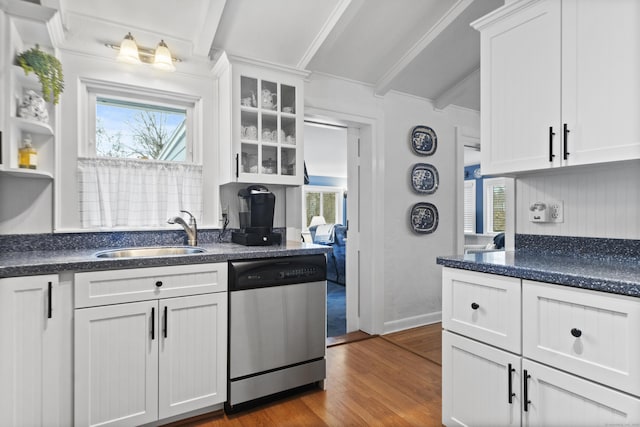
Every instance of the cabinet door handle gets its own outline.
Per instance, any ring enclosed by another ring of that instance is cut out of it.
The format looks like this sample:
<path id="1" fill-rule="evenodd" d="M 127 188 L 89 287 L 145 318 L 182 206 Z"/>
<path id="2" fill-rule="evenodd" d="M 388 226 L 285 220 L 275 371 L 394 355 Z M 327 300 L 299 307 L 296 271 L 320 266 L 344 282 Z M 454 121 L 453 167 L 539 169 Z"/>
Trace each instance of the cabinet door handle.
<path id="1" fill-rule="evenodd" d="M 528 398 L 528 379 L 532 377 L 529 375 L 527 370 L 524 370 L 523 373 L 524 384 L 523 385 L 523 401 L 524 405 L 523 409 L 526 413 L 528 411 L 528 407 L 531 402 Z"/>
<path id="2" fill-rule="evenodd" d="M 570 154 L 568 151 L 568 135 L 570 131 L 568 127 L 567 123 L 564 123 L 563 128 L 564 137 L 563 154 L 563 160 L 567 160 L 568 155 Z"/>
<path id="3" fill-rule="evenodd" d="M 553 160 L 555 156 L 555 154 L 553 154 L 553 139 L 555 135 L 554 131 L 553 133 L 553 128 L 551 125 L 549 128 L 549 162 L 553 162 Z"/>
<path id="4" fill-rule="evenodd" d="M 163 330 L 163 334 L 164 338 L 167 338 L 167 324 L 168 320 L 167 316 L 168 312 L 167 307 L 166 305 L 164 308 L 164 317 Z"/>
<path id="5" fill-rule="evenodd" d="M 151 316 L 151 339 L 154 340 L 155 338 L 155 309 L 156 308 L 152 307 Z"/>
<path id="6" fill-rule="evenodd" d="M 161 281 L 156 281 L 155 286 L 157 287 L 161 287 L 163 284 L 163 282 Z"/>
<path id="7" fill-rule="evenodd" d="M 474 310 L 476 310 L 480 307 L 479 304 L 478 304 L 474 302 L 471 304 L 471 308 Z"/>
<path id="8" fill-rule="evenodd" d="M 239 154 L 236 154 L 236 160 L 235 158 L 236 164 L 236 172 L 235 174 L 236 178 L 239 178 Z"/>
<path id="9" fill-rule="evenodd" d="M 513 398 L 516 394 L 512 392 L 512 374 L 515 370 L 510 362 L 508 365 L 508 403 L 510 404 L 514 403 L 512 401 Z"/>
<path id="10" fill-rule="evenodd" d="M 52 283 L 50 280 L 48 283 L 47 303 L 47 318 L 51 319 L 52 317 Z"/>
<path id="11" fill-rule="evenodd" d="M 581 330 L 576 328 L 572 328 L 571 331 L 571 335 L 576 338 L 578 338 L 582 335 L 582 331 Z"/>

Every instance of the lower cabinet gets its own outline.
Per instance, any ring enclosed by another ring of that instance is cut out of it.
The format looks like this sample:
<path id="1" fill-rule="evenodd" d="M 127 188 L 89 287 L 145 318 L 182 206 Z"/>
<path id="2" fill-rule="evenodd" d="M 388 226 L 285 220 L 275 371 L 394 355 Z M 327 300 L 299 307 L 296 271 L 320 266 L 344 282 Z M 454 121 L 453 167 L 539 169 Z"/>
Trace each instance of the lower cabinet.
<path id="1" fill-rule="evenodd" d="M 442 336 L 442 383 L 443 393 L 442 398 L 443 424 L 450 426 L 456 425 L 467 426 L 519 426 L 521 422 L 520 374 L 521 358 L 512 354 L 444 330 Z"/>
<path id="2" fill-rule="evenodd" d="M 222 403 L 226 400 L 227 314 L 227 292 L 201 294 L 75 309 L 75 426 L 107 425 L 134 426 L 168 418 Z M 153 287 L 158 282 L 158 276 L 149 271 L 149 278 Z"/>
<path id="3" fill-rule="evenodd" d="M 640 400 L 638 392 L 638 337 L 636 328 L 640 314 L 640 299 L 542 283 L 518 280 L 504 287 L 505 292 L 522 288 L 522 299 L 515 302 L 523 307 L 521 314 L 505 307 L 492 330 L 506 330 L 505 322 L 514 322 L 522 326 L 522 350 L 513 351 L 508 341 L 487 340 L 487 334 L 478 327 L 480 316 L 473 317 L 483 306 L 491 308 L 489 301 L 482 302 L 489 288 L 494 289 L 495 275 L 444 268 L 443 277 L 443 306 L 460 307 L 462 313 L 472 300 L 477 304 L 463 326 L 464 315 L 456 314 L 456 310 L 443 309 L 442 390 L 442 423 L 448 426 L 583 426 L 634 425 L 640 422 Z M 458 282 L 465 283 L 465 293 L 459 295 L 451 290 Z"/>
<path id="4" fill-rule="evenodd" d="M 561 371 L 452 333 L 443 331 L 443 424 L 450 426 L 585 426 L 632 425 L 640 420 L 640 399 Z"/>
<path id="5" fill-rule="evenodd" d="M 0 426 L 67 426 L 71 421 L 71 364 L 70 360 L 71 336 L 70 314 L 71 306 L 70 285 L 61 288 L 58 275 L 43 275 L 0 279 Z"/>
<path id="6" fill-rule="evenodd" d="M 522 366 L 523 390 L 527 389 L 523 396 L 523 426 L 629 426 L 636 425 L 640 420 L 640 400 L 631 396 L 564 372 L 540 364 L 523 358 Z M 524 398 L 528 402 L 525 407 Z"/>

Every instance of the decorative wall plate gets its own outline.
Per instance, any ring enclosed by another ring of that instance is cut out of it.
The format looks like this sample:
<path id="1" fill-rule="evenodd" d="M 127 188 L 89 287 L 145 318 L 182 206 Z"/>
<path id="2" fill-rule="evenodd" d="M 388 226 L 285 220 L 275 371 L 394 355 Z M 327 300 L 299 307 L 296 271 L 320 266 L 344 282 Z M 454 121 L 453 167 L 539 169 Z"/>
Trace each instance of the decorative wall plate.
<path id="1" fill-rule="evenodd" d="M 432 128 L 425 126 L 417 126 L 413 128 L 411 135 L 411 145 L 414 152 L 419 155 L 428 156 L 434 154 L 437 148 L 437 136 L 435 132 Z"/>
<path id="2" fill-rule="evenodd" d="M 438 226 L 439 216 L 436 206 L 430 203 L 421 202 L 416 204 L 411 208 L 410 217 L 411 227 L 414 232 L 426 234 L 434 232 Z"/>
<path id="3" fill-rule="evenodd" d="M 413 166 L 411 173 L 411 184 L 414 191 L 419 193 L 428 194 L 432 194 L 437 190 L 439 183 L 439 175 L 437 170 L 434 165 L 423 163 L 418 163 Z"/>

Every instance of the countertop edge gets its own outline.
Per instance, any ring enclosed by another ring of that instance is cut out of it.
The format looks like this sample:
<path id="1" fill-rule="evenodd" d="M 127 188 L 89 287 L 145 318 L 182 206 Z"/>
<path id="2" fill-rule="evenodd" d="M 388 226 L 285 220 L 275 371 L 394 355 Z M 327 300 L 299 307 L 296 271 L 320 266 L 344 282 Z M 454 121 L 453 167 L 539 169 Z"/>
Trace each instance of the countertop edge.
<path id="1" fill-rule="evenodd" d="M 640 298 L 640 277 L 638 283 L 633 283 L 612 279 L 591 277 L 554 270 L 547 270 L 515 266 L 508 266 L 491 263 L 487 263 L 457 259 L 450 257 L 436 257 L 437 264 L 447 267 L 498 275 L 554 284 L 571 287 Z"/>
<path id="2" fill-rule="evenodd" d="M 68 261 L 60 260 L 44 260 L 40 262 L 26 261 L 20 264 L 0 266 L 0 279 L 4 278 L 51 274 L 58 274 L 62 272 L 79 272 L 173 266 L 226 262 L 230 260 L 253 259 L 295 256 L 300 255 L 326 254 L 332 250 L 330 246 L 310 245 L 306 247 L 289 247 L 285 246 L 269 247 L 251 247 L 239 252 L 217 253 L 206 252 L 201 254 L 178 255 L 151 257 L 100 259 L 92 255 L 100 250 L 85 250 L 73 260 Z"/>

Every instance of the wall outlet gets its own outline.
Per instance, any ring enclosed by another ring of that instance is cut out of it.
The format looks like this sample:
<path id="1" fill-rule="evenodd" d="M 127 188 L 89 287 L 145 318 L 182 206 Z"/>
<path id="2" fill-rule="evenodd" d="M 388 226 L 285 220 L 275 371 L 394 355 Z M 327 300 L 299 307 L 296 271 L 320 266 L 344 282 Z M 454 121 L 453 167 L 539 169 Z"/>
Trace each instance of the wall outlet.
<path id="1" fill-rule="evenodd" d="M 550 214 L 549 221 L 555 223 L 561 223 L 564 221 L 563 206 L 563 201 L 554 201 L 549 204 Z"/>

